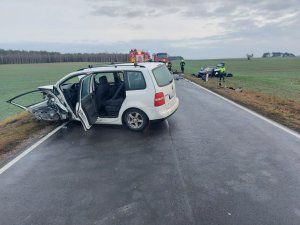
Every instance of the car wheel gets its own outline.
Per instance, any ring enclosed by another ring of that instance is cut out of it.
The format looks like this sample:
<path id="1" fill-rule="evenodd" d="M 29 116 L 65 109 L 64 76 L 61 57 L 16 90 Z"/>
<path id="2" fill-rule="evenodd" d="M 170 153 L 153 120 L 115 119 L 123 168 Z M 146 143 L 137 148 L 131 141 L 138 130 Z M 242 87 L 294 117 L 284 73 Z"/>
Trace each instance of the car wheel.
<path id="1" fill-rule="evenodd" d="M 130 109 L 126 111 L 124 115 L 124 122 L 127 127 L 128 128 L 133 131 L 141 131 L 145 129 L 149 122 L 149 120 L 146 114 L 142 111 L 138 109 Z"/>

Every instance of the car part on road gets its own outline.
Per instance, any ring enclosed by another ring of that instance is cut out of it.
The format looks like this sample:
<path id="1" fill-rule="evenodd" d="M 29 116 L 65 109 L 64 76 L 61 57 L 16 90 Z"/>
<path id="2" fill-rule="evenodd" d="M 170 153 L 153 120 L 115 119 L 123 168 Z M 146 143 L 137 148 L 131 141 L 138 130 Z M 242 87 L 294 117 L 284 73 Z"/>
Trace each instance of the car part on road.
<path id="1" fill-rule="evenodd" d="M 178 74 L 173 74 L 174 76 L 175 81 L 176 80 L 183 79 L 183 77 Z"/>

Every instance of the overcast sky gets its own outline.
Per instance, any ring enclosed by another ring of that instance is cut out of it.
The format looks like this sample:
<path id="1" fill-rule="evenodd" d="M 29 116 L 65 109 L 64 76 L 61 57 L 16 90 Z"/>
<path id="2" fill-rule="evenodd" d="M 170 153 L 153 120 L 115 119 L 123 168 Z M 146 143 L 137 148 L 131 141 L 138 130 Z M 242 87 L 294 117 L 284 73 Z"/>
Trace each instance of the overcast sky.
<path id="1" fill-rule="evenodd" d="M 0 47 L 5 49 L 42 50 L 66 52 L 127 52 L 132 48 L 143 49 L 152 52 L 167 52 L 172 55 L 180 55 L 191 59 L 245 57 L 246 53 L 252 53 L 259 58 L 263 52 L 275 51 L 290 52 L 300 56 L 300 0 L 190 0 L 76 0 L 0 0 L 0 23 L 1 27 L 0 42 Z"/>

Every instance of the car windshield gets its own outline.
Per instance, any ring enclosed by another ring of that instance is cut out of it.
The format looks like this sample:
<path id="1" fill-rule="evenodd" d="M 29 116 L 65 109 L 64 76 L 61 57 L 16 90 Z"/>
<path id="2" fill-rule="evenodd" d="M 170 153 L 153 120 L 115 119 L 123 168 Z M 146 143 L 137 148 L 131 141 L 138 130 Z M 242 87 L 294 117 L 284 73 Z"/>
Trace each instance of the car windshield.
<path id="1" fill-rule="evenodd" d="M 159 58 L 167 58 L 167 54 L 165 53 L 158 53 L 157 56 Z"/>
<path id="2" fill-rule="evenodd" d="M 163 65 L 161 66 L 156 68 L 152 71 L 157 83 L 159 87 L 165 86 L 171 83 L 173 79 L 173 77 L 171 73 L 169 71 L 165 65 Z"/>

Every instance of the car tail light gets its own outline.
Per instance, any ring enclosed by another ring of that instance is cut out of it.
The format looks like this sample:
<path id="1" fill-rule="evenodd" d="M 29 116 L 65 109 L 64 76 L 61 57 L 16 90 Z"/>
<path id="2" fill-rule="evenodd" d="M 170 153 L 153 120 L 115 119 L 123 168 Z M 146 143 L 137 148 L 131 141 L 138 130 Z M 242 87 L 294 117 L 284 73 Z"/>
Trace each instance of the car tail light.
<path id="1" fill-rule="evenodd" d="M 155 107 L 161 106 L 165 104 L 165 102 L 164 93 L 162 92 L 158 92 L 160 93 L 155 93 L 154 104 Z"/>

